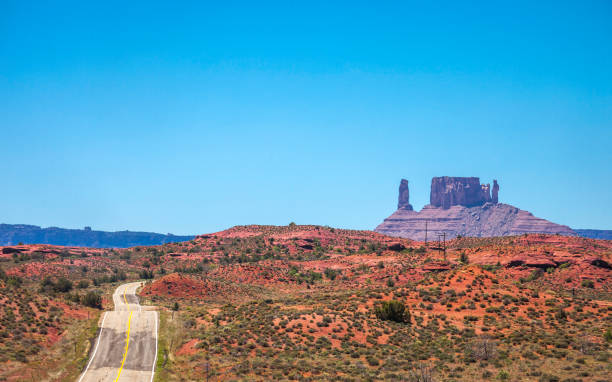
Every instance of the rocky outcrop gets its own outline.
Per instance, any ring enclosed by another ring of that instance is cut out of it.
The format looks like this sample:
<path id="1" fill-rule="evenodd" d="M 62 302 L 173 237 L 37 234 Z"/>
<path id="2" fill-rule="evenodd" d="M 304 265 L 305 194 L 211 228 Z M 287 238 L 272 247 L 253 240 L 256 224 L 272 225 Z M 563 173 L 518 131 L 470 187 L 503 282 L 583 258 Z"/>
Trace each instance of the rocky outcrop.
<path id="1" fill-rule="evenodd" d="M 398 209 L 411 210 L 414 208 L 410 205 L 409 200 L 409 191 L 408 182 L 406 179 L 402 179 L 400 183 L 399 189 L 398 204 Z"/>
<path id="2" fill-rule="evenodd" d="M 497 204 L 498 202 L 499 184 L 498 186 L 497 180 L 493 180 L 494 183 L 492 191 L 492 203 L 493 203 Z"/>
<path id="3" fill-rule="evenodd" d="M 492 201 L 491 193 L 489 184 L 480 184 L 479 178 L 475 177 L 448 177 L 434 177 L 431 183 L 430 204 L 435 207 L 440 207 L 447 209 L 453 206 L 458 205 L 468 207 L 479 206 Z M 494 182 L 496 202 L 499 189 L 499 186 L 495 180 Z"/>
<path id="4" fill-rule="evenodd" d="M 573 236 L 577 234 L 570 228 L 539 218 L 528 212 L 507 204 L 497 203 L 499 186 L 495 179 L 493 185 L 493 196 L 489 195 L 490 190 L 489 185 L 481 185 L 479 178 L 439 177 L 432 180 L 431 204 L 426 206 L 420 211 L 415 211 L 411 209 L 400 208 L 380 224 L 374 231 L 387 235 L 425 241 L 426 231 L 426 225 L 430 240 L 439 233 L 445 233 L 447 238 L 453 238 L 458 236 L 487 237 L 517 235 L 528 233 L 561 234 Z"/>

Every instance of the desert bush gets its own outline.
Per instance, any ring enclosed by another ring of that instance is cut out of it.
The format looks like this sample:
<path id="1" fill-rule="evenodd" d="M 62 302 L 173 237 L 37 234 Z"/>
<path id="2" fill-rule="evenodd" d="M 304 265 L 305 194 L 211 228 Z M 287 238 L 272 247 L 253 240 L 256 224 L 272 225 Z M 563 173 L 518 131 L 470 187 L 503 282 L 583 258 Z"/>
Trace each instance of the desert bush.
<path id="1" fill-rule="evenodd" d="M 604 335 L 603 336 L 605 341 L 609 343 L 612 343 L 612 328 L 608 328 L 604 333 Z"/>
<path id="2" fill-rule="evenodd" d="M 328 279 L 333 280 L 336 278 L 339 272 L 339 271 L 330 268 L 326 268 L 324 272 L 325 275 Z"/>
<path id="3" fill-rule="evenodd" d="M 151 270 L 141 270 L 139 273 L 139 277 L 142 279 L 153 279 L 154 277 L 153 271 Z"/>
<path id="4" fill-rule="evenodd" d="M 102 309 L 102 298 L 100 294 L 92 291 L 90 291 L 81 298 L 81 303 L 86 306 Z"/>
<path id="5" fill-rule="evenodd" d="M 387 321 L 404 322 L 410 322 L 410 316 L 409 312 L 406 308 L 404 303 L 396 300 L 391 300 L 389 301 L 383 301 L 380 305 L 376 306 L 374 311 L 376 315 L 379 319 Z"/>
<path id="6" fill-rule="evenodd" d="M 497 377 L 499 380 L 504 381 L 508 380 L 509 378 L 509 373 L 507 372 L 508 371 L 502 370 L 498 373 Z"/>
<path id="7" fill-rule="evenodd" d="M 539 379 L 538 381 L 541 382 L 559 382 L 560 380 L 560 378 L 556 376 L 549 374 L 544 373 Z"/>
<path id="8" fill-rule="evenodd" d="M 584 279 L 586 280 L 582 280 L 581 285 L 583 287 L 590 288 L 594 288 L 594 282 L 592 280 Z"/>
<path id="9" fill-rule="evenodd" d="M 532 272 L 528 277 L 527 277 L 525 281 L 530 282 L 530 281 L 534 281 L 541 277 L 544 273 L 545 272 L 541 269 L 537 269 L 533 271 Z"/>
<path id="10" fill-rule="evenodd" d="M 69 280 L 63 277 L 59 277 L 56 282 L 52 284 L 52 287 L 55 292 L 59 292 L 64 293 L 69 292 L 73 287 L 73 283 Z"/>
<path id="11" fill-rule="evenodd" d="M 562 309 L 559 309 L 555 314 L 555 319 L 556 317 L 557 321 L 566 321 L 567 317 L 567 316 L 566 312 Z"/>
<path id="12" fill-rule="evenodd" d="M 433 382 L 434 380 L 431 372 L 431 368 L 423 364 L 421 364 L 416 368 L 409 372 L 408 380 L 411 382 Z"/>
<path id="13" fill-rule="evenodd" d="M 482 336 L 474 341 L 473 342 L 471 348 L 472 355 L 475 359 L 480 360 L 489 360 L 495 358 L 497 354 L 496 347 L 496 342 L 487 336 Z"/>

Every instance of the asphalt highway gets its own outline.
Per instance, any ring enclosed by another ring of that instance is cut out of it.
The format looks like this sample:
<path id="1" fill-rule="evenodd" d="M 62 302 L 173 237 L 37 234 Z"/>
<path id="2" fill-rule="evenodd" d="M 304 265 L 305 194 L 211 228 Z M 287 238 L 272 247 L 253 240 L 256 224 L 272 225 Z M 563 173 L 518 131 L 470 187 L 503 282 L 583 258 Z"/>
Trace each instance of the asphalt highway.
<path id="1" fill-rule="evenodd" d="M 157 350 L 157 335 L 158 319 L 157 312 L 145 310 L 140 306 L 136 292 L 141 282 L 122 284 L 116 289 L 113 295 L 115 310 L 107 312 L 103 315 L 100 333 L 96 341 L 89 362 L 77 382 L 149 382 L 153 381 Z"/>

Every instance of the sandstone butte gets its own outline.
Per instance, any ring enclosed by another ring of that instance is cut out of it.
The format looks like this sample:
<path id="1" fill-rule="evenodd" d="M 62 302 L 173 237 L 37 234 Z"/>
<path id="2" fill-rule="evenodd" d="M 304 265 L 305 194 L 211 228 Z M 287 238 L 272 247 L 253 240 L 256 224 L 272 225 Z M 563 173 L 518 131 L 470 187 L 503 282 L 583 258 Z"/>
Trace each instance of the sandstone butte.
<path id="1" fill-rule="evenodd" d="M 489 237 L 519 235 L 528 233 L 556 234 L 574 236 L 578 234 L 567 226 L 557 224 L 535 216 L 531 213 L 508 204 L 498 203 L 499 184 L 494 179 L 492 188 L 489 184 L 481 184 L 478 177 L 445 177 L 433 177 L 431 184 L 430 203 L 420 211 L 414 211 L 409 202 L 408 180 L 402 179 L 400 184 L 397 210 L 376 227 L 375 231 L 386 235 L 422 241 L 426 238 L 430 241 L 438 241 L 438 234 L 445 234 L 447 240 L 458 236 L 481 237 Z"/>

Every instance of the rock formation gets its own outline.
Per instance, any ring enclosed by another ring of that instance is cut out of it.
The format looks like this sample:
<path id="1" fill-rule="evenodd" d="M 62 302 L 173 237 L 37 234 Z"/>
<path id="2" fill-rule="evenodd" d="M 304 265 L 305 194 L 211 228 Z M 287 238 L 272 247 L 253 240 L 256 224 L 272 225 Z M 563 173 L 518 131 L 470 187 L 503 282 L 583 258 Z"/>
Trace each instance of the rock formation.
<path id="1" fill-rule="evenodd" d="M 479 178 L 475 177 L 434 177 L 431 184 L 430 205 L 447 209 L 452 206 L 459 205 L 467 207 L 478 206 L 492 201 L 489 184 L 480 184 Z M 497 184 L 495 180 L 494 187 Z"/>
<path id="2" fill-rule="evenodd" d="M 402 179 L 400 183 L 399 190 L 398 205 L 398 209 L 403 209 L 412 211 L 413 209 L 409 202 L 409 191 L 408 182 L 406 179 Z"/>
<path id="3" fill-rule="evenodd" d="M 431 184 L 430 204 L 425 206 L 421 211 L 414 211 L 408 203 L 409 208 L 405 208 L 407 201 L 407 182 L 405 183 L 406 199 L 402 195 L 404 180 L 400 186 L 400 196 L 397 211 L 382 222 L 374 231 L 392 236 L 408 238 L 415 240 L 424 240 L 426 223 L 431 236 L 437 233 L 446 233 L 446 238 L 453 238 L 459 235 L 477 237 L 486 237 L 516 235 L 527 233 L 544 233 L 548 234 L 577 235 L 574 231 L 567 226 L 556 224 L 534 216 L 530 213 L 510 205 L 498 203 L 499 186 L 496 180 L 493 181 L 492 194 L 490 184 L 482 185 L 478 177 L 434 177 Z"/>
<path id="4" fill-rule="evenodd" d="M 492 191 L 492 203 L 493 203 L 497 204 L 498 202 L 499 184 L 498 186 L 497 180 L 493 180 L 494 183 Z"/>

